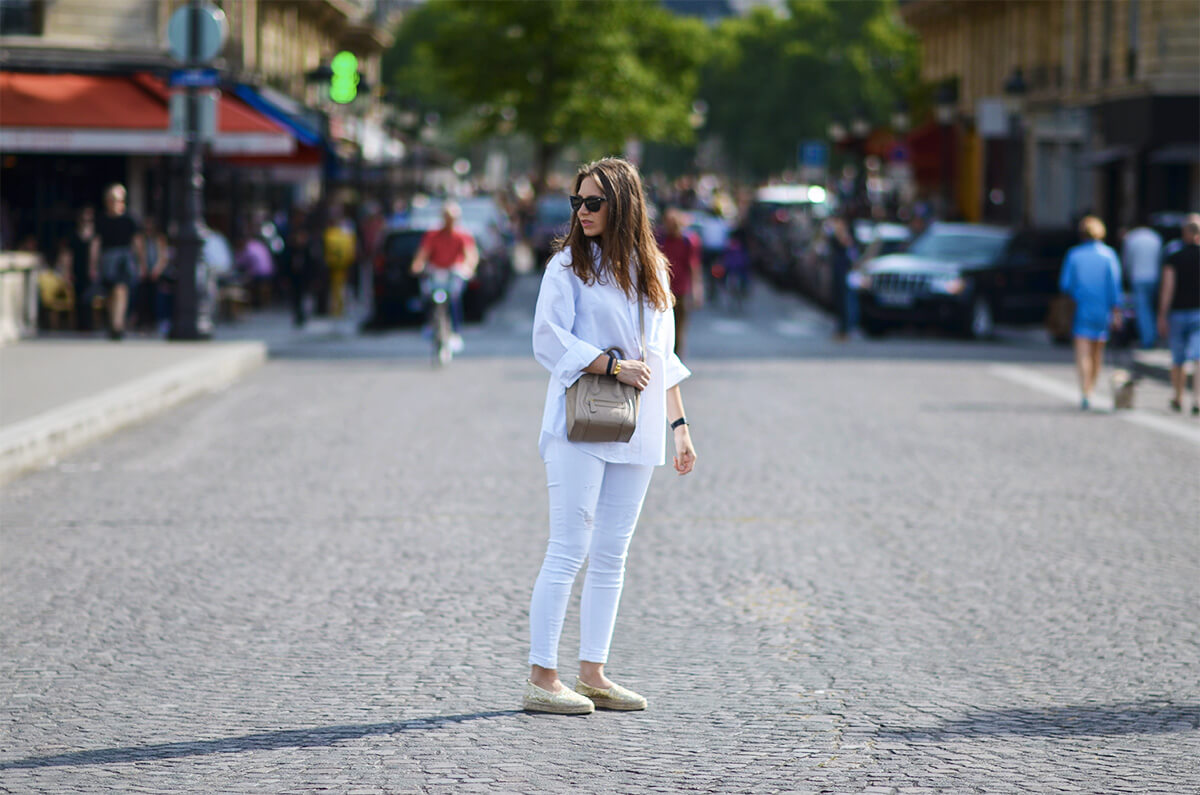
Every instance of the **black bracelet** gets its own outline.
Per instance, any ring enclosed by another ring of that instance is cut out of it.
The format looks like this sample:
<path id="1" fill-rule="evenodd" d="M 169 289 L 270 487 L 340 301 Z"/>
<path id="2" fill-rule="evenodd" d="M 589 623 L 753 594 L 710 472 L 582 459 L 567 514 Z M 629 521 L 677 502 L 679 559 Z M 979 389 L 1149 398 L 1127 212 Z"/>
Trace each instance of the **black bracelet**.
<path id="1" fill-rule="evenodd" d="M 610 352 L 607 355 L 609 360 L 606 369 L 606 375 L 611 375 L 614 367 L 617 360 L 616 356 Z"/>
<path id="2" fill-rule="evenodd" d="M 673 430 L 683 425 L 690 425 L 683 416 L 679 418 L 670 424 L 670 428 Z"/>

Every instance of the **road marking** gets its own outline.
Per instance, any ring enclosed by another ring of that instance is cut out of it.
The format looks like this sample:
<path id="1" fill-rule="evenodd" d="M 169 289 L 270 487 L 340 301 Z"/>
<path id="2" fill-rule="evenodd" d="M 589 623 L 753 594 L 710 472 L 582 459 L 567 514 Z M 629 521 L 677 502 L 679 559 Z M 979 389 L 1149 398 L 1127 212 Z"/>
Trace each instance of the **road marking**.
<path id="1" fill-rule="evenodd" d="M 1096 408 L 1111 412 L 1113 416 L 1136 425 L 1200 445 L 1200 429 L 1187 427 L 1171 420 L 1135 409 L 1114 411 L 1112 400 L 1107 397 L 1094 397 L 1092 402 Z M 989 372 L 998 377 L 1062 399 L 1072 403 L 1079 403 L 1079 388 L 1022 367 L 997 365 L 989 368 Z"/>
<path id="2" fill-rule="evenodd" d="M 779 336 L 790 337 L 807 337 L 828 335 L 831 331 L 831 325 L 815 319 L 795 321 L 790 320 L 775 322 L 774 329 Z"/>
<path id="3" fill-rule="evenodd" d="M 711 327 L 713 331 L 721 334 L 738 335 L 744 334 L 749 331 L 749 327 L 745 321 L 716 318 L 711 321 Z"/>

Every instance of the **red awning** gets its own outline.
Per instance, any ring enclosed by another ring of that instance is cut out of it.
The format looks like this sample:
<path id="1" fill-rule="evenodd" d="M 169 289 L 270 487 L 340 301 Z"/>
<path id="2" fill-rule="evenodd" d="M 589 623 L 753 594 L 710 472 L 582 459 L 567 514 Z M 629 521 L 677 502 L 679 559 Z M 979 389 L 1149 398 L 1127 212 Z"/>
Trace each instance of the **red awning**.
<path id="1" fill-rule="evenodd" d="M 86 153 L 167 153 L 183 151 L 183 143 L 179 136 L 170 136 L 167 108 L 155 92 L 134 78 L 121 76 L 66 74 L 39 74 L 0 72 L 0 151 Z"/>
<path id="2" fill-rule="evenodd" d="M 183 135 L 171 132 L 169 104 L 171 92 L 161 80 L 149 75 L 115 76 L 68 74 L 35 74 L 0 72 L 0 151 L 85 153 L 152 154 L 183 152 Z M 209 146 L 214 154 L 283 156 L 295 152 L 295 138 L 287 130 L 235 97 L 221 93 L 217 110 L 217 135 Z"/>

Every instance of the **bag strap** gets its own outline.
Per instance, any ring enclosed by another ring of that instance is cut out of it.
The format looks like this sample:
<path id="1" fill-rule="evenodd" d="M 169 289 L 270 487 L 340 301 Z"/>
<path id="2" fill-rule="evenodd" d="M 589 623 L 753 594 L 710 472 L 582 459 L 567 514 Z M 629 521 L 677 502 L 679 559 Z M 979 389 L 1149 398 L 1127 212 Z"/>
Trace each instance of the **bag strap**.
<path id="1" fill-rule="evenodd" d="M 640 295 L 638 299 L 640 336 L 639 343 L 640 360 L 644 362 L 646 354 L 645 351 L 644 326 L 644 301 Z"/>

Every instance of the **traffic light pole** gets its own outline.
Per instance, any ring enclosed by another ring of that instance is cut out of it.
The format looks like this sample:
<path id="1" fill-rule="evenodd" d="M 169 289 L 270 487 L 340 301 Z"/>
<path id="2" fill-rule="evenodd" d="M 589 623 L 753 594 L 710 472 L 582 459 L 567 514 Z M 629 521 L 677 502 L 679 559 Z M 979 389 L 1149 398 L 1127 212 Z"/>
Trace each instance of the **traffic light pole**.
<path id="1" fill-rule="evenodd" d="M 184 166 L 185 180 L 183 211 L 178 227 L 176 270 L 177 276 L 174 287 L 174 303 L 169 338 L 173 340 L 193 340 L 206 339 L 209 335 L 200 331 L 198 321 L 197 273 L 202 248 L 201 221 L 203 213 L 203 155 L 199 121 L 199 100 L 197 86 L 189 84 L 186 88 L 186 122 Z M 188 66 L 195 69 L 200 58 L 201 10 L 200 0 L 190 0 L 190 21 L 188 36 Z"/>

